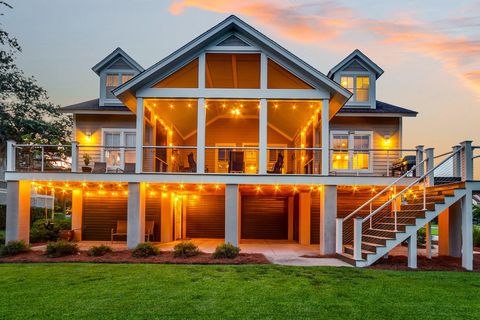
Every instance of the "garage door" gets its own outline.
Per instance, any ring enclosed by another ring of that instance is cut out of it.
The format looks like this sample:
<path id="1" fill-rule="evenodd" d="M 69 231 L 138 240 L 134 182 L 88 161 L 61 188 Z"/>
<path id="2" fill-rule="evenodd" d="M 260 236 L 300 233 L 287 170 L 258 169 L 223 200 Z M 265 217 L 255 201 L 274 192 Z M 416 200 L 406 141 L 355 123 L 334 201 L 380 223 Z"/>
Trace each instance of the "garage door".
<path id="1" fill-rule="evenodd" d="M 210 195 L 204 195 L 206 196 L 188 197 L 186 201 L 186 234 L 187 238 L 224 238 L 225 232 L 225 207 L 224 196 Z"/>
<path id="2" fill-rule="evenodd" d="M 242 239 L 288 239 L 288 197 L 275 197 L 243 196 L 241 202 L 242 211 L 241 218 L 241 233 Z"/>

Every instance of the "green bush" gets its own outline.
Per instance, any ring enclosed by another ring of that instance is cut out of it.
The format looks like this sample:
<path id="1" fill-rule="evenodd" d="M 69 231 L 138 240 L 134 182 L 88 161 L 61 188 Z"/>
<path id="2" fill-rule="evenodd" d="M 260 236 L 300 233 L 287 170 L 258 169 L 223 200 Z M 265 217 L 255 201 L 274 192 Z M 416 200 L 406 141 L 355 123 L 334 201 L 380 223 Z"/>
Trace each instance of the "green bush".
<path id="1" fill-rule="evenodd" d="M 5 231 L 1 230 L 0 233 L 0 245 L 4 245 L 5 243 Z"/>
<path id="2" fill-rule="evenodd" d="M 75 243 L 70 242 L 63 240 L 59 240 L 55 242 L 48 242 L 46 252 L 47 256 L 55 258 L 56 257 L 60 257 L 77 254 L 79 250 L 78 245 Z"/>
<path id="3" fill-rule="evenodd" d="M 473 242 L 474 246 L 479 247 L 480 247 L 480 227 L 474 226 L 473 231 Z"/>
<path id="4" fill-rule="evenodd" d="M 132 250 L 132 256 L 138 258 L 154 256 L 159 254 L 160 250 L 151 243 L 149 242 L 144 242 L 146 243 L 141 243 L 136 246 L 136 248 Z"/>
<path id="5" fill-rule="evenodd" d="M 426 229 L 424 228 L 420 228 L 417 233 L 417 245 L 426 245 Z"/>
<path id="6" fill-rule="evenodd" d="M 238 256 L 240 249 L 241 248 L 237 247 L 230 243 L 223 243 L 219 245 L 218 245 L 215 250 L 212 256 L 216 259 L 221 259 L 225 258 L 232 259 Z"/>
<path id="7" fill-rule="evenodd" d="M 2 245 L 0 248 L 0 256 L 13 256 L 18 254 L 27 252 L 30 250 L 28 245 L 22 240 L 18 240 L 20 241 L 9 241 L 6 245 Z"/>
<path id="8" fill-rule="evenodd" d="M 6 226 L 6 205 L 0 205 L 0 230 L 4 230 Z"/>
<path id="9" fill-rule="evenodd" d="M 56 241 L 59 239 L 59 230 L 67 230 L 71 229 L 71 220 L 62 219 L 52 220 L 39 219 L 32 223 L 30 234 L 30 242 L 35 243 L 41 242 Z"/>
<path id="10" fill-rule="evenodd" d="M 102 256 L 108 253 L 112 252 L 112 248 L 106 245 L 101 245 L 99 246 L 93 246 L 87 251 L 87 255 L 90 256 Z"/>
<path id="11" fill-rule="evenodd" d="M 191 241 L 184 241 L 180 242 L 174 246 L 174 256 L 177 257 L 185 258 L 195 256 L 199 254 L 200 252 L 198 246 L 196 245 Z"/>

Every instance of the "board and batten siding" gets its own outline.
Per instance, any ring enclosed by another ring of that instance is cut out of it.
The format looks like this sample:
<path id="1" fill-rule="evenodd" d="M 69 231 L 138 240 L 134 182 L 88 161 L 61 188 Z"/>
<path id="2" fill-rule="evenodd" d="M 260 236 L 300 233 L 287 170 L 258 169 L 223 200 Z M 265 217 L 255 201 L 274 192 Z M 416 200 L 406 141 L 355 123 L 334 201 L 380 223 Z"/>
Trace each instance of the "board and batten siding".
<path id="1" fill-rule="evenodd" d="M 402 156 L 400 152 L 394 151 L 386 151 L 389 149 L 401 149 L 401 125 L 400 118 L 394 117 L 349 117 L 337 116 L 332 119 L 330 123 L 330 131 L 371 131 L 373 132 L 371 149 L 384 149 L 381 151 L 376 151 L 372 152 L 372 175 L 381 176 L 387 176 L 387 165 L 389 166 Z M 384 144 L 384 137 L 389 135 L 391 143 L 387 149 Z"/>
<path id="2" fill-rule="evenodd" d="M 101 148 L 95 146 L 102 145 L 102 129 L 115 128 L 135 129 L 136 125 L 135 115 L 89 115 L 77 114 L 75 117 L 75 121 L 76 128 L 75 137 L 80 146 L 78 153 L 78 162 L 79 170 L 84 164 L 83 156 L 87 153 L 90 155 L 90 167 L 92 167 L 95 162 L 101 161 Z M 87 143 L 86 140 L 87 131 L 91 133 L 91 141 Z"/>

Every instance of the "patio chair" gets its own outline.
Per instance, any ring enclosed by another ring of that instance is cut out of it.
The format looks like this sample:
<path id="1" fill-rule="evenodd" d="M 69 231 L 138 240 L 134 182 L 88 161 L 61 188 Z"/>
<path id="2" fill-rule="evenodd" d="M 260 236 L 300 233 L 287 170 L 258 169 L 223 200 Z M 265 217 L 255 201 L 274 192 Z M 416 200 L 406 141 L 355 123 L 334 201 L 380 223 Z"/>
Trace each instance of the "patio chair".
<path id="1" fill-rule="evenodd" d="M 106 162 L 95 162 L 94 165 L 92 172 L 93 173 L 106 173 Z"/>
<path id="2" fill-rule="evenodd" d="M 145 239 L 146 241 L 150 241 L 150 238 L 151 236 L 153 240 L 154 234 L 154 228 L 155 222 L 153 221 L 145 221 Z"/>
<path id="3" fill-rule="evenodd" d="M 243 173 L 244 171 L 244 152 L 242 151 L 232 151 L 230 152 L 229 165 L 229 172 L 232 173 Z"/>
<path id="4" fill-rule="evenodd" d="M 125 163 L 124 165 L 124 169 L 120 169 L 120 168 L 117 169 L 117 173 L 121 172 L 122 173 L 126 173 L 128 174 L 135 173 L 135 163 Z"/>
<path id="5" fill-rule="evenodd" d="M 195 172 L 197 171 L 197 167 L 196 163 L 194 159 L 194 155 L 193 152 L 190 152 L 187 157 L 188 158 L 189 168 L 189 172 Z"/>
<path id="6" fill-rule="evenodd" d="M 283 154 L 279 153 L 276 161 L 271 171 L 267 170 L 267 173 L 272 174 L 281 174 L 282 172 L 283 167 L 284 163 L 284 158 Z"/>
<path id="7" fill-rule="evenodd" d="M 116 224 L 116 228 L 112 229 L 111 230 L 111 242 L 112 244 L 114 240 L 114 236 L 127 236 L 127 221 L 125 220 L 117 220 Z"/>

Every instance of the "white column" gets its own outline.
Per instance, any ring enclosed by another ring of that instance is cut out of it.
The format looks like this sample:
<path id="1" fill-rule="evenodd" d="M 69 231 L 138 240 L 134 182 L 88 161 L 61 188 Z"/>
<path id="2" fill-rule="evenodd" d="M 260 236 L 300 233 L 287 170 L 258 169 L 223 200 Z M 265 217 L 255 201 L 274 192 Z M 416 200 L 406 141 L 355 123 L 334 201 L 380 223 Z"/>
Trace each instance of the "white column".
<path id="1" fill-rule="evenodd" d="M 425 148 L 426 162 L 426 171 L 425 173 L 429 171 L 434 168 L 434 148 L 427 148 L 426 150 Z M 434 173 L 433 171 L 429 173 L 426 178 L 427 184 L 427 186 L 433 186 L 434 184 Z"/>
<path id="2" fill-rule="evenodd" d="M 77 172 L 78 170 L 78 142 L 74 141 L 72 141 L 71 146 L 71 172 Z"/>
<path id="3" fill-rule="evenodd" d="M 225 243 L 230 243 L 238 247 L 239 241 L 239 226 L 238 228 L 239 220 L 239 199 L 240 197 L 238 185 L 234 184 L 227 184 L 225 190 Z"/>
<path id="4" fill-rule="evenodd" d="M 144 103 L 143 98 L 137 98 L 136 117 L 136 161 L 135 172 L 140 174 L 143 170 L 143 157 L 144 153 L 143 153 L 144 119 Z"/>
<path id="5" fill-rule="evenodd" d="M 469 271 L 473 270 L 473 237 L 472 204 L 472 191 L 470 188 L 466 188 L 466 196 L 461 199 L 461 216 L 462 226 L 461 230 L 462 234 L 462 267 Z"/>
<path id="6" fill-rule="evenodd" d="M 425 227 L 426 231 L 426 255 L 428 259 L 431 259 L 432 257 L 432 233 L 431 223 L 427 223 Z"/>
<path id="7" fill-rule="evenodd" d="M 197 119 L 197 162 L 196 160 L 197 166 L 197 173 L 205 173 L 205 141 L 206 121 L 206 117 L 205 98 L 198 98 Z"/>
<path id="8" fill-rule="evenodd" d="M 131 182 L 128 185 L 128 194 L 127 237 L 127 245 L 129 249 L 136 247 L 140 243 L 145 242 L 145 187 L 146 189 L 145 183 Z"/>
<path id="9" fill-rule="evenodd" d="M 336 250 L 336 227 L 337 203 L 337 189 L 335 185 L 325 185 L 322 190 L 320 194 L 320 254 L 325 255 L 334 254 Z"/>
<path id="10" fill-rule="evenodd" d="M 362 255 L 362 222 L 363 218 L 361 217 L 355 217 L 354 220 L 354 228 L 353 232 L 354 236 L 353 243 L 353 250 L 354 260 L 359 261 L 359 260 L 363 260 Z"/>
<path id="11" fill-rule="evenodd" d="M 206 56 L 205 52 L 204 52 L 200 54 L 198 60 L 199 65 L 198 70 L 198 87 L 201 89 L 205 88 L 206 68 Z"/>
<path id="12" fill-rule="evenodd" d="M 29 244 L 30 230 L 30 208 L 31 186 L 31 181 L 7 181 L 7 189 L 6 218 L 6 242 L 17 240 L 22 240 Z"/>
<path id="13" fill-rule="evenodd" d="M 304 245 L 309 245 L 311 242 L 311 196 L 310 192 L 300 192 L 299 195 L 299 244 Z"/>
<path id="14" fill-rule="evenodd" d="M 423 145 L 420 145 L 416 146 L 416 170 L 415 168 L 416 177 L 421 177 L 424 173 L 425 163 L 422 163 L 424 156 L 424 147 Z"/>
<path id="15" fill-rule="evenodd" d="M 267 136 L 268 126 L 268 112 L 267 99 L 260 99 L 259 122 L 259 174 L 267 174 L 267 146 L 268 140 Z"/>
<path id="16" fill-rule="evenodd" d="M 330 140 L 329 117 L 329 100 L 327 99 L 322 100 L 321 120 L 322 144 L 322 157 L 321 155 L 322 163 L 322 170 L 321 175 L 329 175 L 329 156 Z"/>
<path id="17" fill-rule="evenodd" d="M 72 207 L 71 218 L 72 230 L 74 230 L 74 238 L 77 242 L 82 240 L 82 233 L 83 227 L 82 229 L 83 213 L 83 189 L 76 189 L 72 191 Z"/>
<path id="18" fill-rule="evenodd" d="M 343 218 L 337 218 L 336 221 L 336 253 L 338 254 L 342 254 L 343 252 Z"/>
<path id="19" fill-rule="evenodd" d="M 408 239 L 408 268 L 415 269 L 417 268 L 417 234 L 415 231 Z"/>
<path id="20" fill-rule="evenodd" d="M 462 152 L 462 181 L 468 181 L 473 180 L 473 158 L 472 141 L 464 141 L 460 143 L 463 149 Z"/>
<path id="21" fill-rule="evenodd" d="M 15 141 L 11 140 L 8 140 L 7 143 L 7 163 L 6 161 L 7 167 L 7 171 L 11 172 L 15 171 Z"/>
<path id="22" fill-rule="evenodd" d="M 260 88 L 263 89 L 268 89 L 268 58 L 266 54 L 265 53 L 261 53 L 260 60 Z"/>

